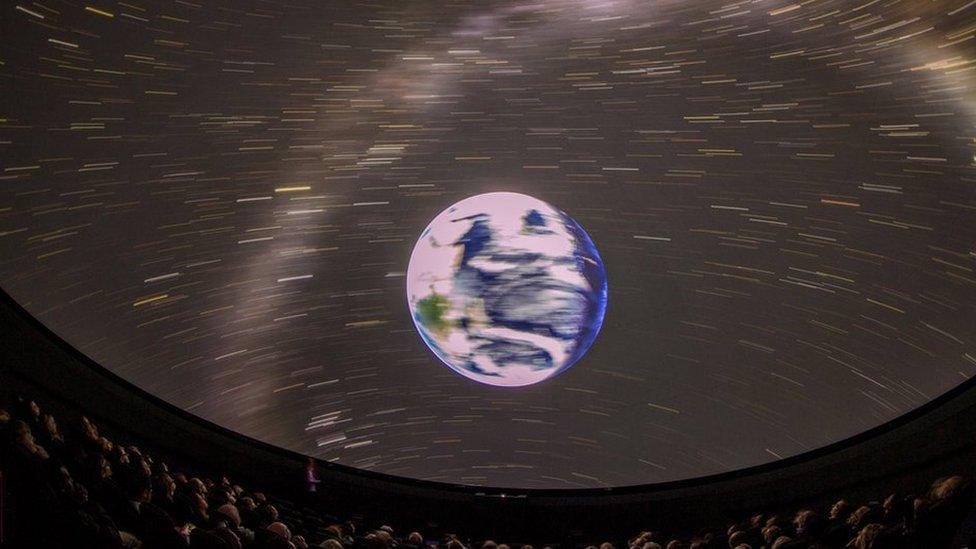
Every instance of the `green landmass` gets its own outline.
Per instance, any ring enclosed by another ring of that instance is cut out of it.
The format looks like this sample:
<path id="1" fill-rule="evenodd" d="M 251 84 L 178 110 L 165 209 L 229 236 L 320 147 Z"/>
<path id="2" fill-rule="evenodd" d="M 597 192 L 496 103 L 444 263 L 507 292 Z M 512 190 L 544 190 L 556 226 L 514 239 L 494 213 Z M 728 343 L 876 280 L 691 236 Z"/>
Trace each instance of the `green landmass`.
<path id="1" fill-rule="evenodd" d="M 446 296 L 434 292 L 428 296 L 418 301 L 416 309 L 421 323 L 429 330 L 440 335 L 444 335 L 451 328 L 451 324 L 444 316 L 449 309 L 450 303 Z"/>

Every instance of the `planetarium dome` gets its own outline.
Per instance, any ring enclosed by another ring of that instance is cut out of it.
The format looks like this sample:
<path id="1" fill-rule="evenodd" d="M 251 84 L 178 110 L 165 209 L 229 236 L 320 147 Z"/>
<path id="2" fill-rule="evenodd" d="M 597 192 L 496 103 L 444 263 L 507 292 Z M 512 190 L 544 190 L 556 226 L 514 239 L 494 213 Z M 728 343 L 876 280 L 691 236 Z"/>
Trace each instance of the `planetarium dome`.
<path id="1" fill-rule="evenodd" d="M 793 465 L 917 418 L 965 390 L 976 369 L 976 76 L 972 46 L 976 6 L 966 1 L 758 2 L 601 0 L 336 2 L 243 0 L 206 2 L 36 1 L 1 6 L 0 81 L 6 98 L 0 117 L 0 279 L 14 323 L 67 354 L 179 420 L 329 470 L 415 486 L 463 487 L 483 494 L 671 489 Z M 38 365 L 12 369 L 42 385 L 62 380 Z M 44 418 L 26 422 L 35 439 Z"/>

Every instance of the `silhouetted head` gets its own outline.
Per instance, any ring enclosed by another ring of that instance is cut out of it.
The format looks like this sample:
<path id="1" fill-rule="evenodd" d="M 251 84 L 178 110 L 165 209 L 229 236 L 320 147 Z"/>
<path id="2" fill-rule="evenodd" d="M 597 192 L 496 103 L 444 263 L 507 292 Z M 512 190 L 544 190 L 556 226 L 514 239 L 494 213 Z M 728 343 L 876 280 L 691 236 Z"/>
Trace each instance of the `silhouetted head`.
<path id="1" fill-rule="evenodd" d="M 871 523 L 864 526 L 849 546 L 855 549 L 870 549 L 874 548 L 882 535 L 884 528 L 881 524 L 875 523 Z"/>
<path id="2" fill-rule="evenodd" d="M 225 503 L 217 508 L 214 514 L 219 517 L 228 522 L 228 525 L 237 528 L 241 526 L 241 519 L 239 511 L 232 503 Z"/>
<path id="3" fill-rule="evenodd" d="M 847 520 L 847 524 L 855 531 L 861 530 L 873 517 L 874 513 L 872 508 L 868 506 L 861 506 L 851 513 Z"/>
<path id="4" fill-rule="evenodd" d="M 762 533 L 762 537 L 765 545 L 769 546 L 777 539 L 782 535 L 782 530 L 779 526 L 774 525 L 763 528 Z"/>
<path id="5" fill-rule="evenodd" d="M 729 548 L 735 548 L 742 544 L 746 543 L 749 537 L 747 533 L 742 531 L 736 531 L 731 534 L 728 539 L 728 544 Z"/>
<path id="6" fill-rule="evenodd" d="M 966 480 L 961 476 L 957 475 L 942 479 L 937 480 L 932 486 L 929 495 L 929 499 L 933 502 L 943 502 L 957 499 L 963 492 L 967 484 Z"/>
<path id="7" fill-rule="evenodd" d="M 809 509 L 799 511 L 795 516 L 793 522 L 796 533 L 800 536 L 813 537 L 819 536 L 823 529 L 823 522 L 820 515 Z"/>
<path id="8" fill-rule="evenodd" d="M 846 499 L 840 499 L 832 505 L 828 515 L 828 518 L 832 520 L 838 520 L 845 521 L 851 513 L 851 507 L 849 503 Z"/>
<path id="9" fill-rule="evenodd" d="M 277 536 L 287 541 L 290 540 L 292 535 L 288 526 L 283 523 L 279 522 L 274 522 L 269 524 L 267 528 L 268 532 Z"/>

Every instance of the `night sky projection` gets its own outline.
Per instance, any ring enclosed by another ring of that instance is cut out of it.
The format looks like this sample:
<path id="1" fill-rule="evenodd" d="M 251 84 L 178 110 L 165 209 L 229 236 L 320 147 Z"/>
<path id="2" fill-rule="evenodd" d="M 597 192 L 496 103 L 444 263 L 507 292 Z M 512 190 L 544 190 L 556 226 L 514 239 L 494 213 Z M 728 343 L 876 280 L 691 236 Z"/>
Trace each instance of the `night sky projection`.
<path id="1" fill-rule="evenodd" d="M 350 466 L 415 478 L 480 485 L 561 488 L 641 484 L 694 477 L 778 460 L 857 434 L 927 402 L 976 373 L 976 4 L 970 0 L 756 0 L 318 1 L 11 0 L 0 5 L 0 285 L 53 330 L 116 374 L 199 416 L 266 442 Z M 564 374 L 528 387 L 502 389 L 471 381 L 443 366 L 417 335 L 406 302 L 405 274 L 412 247 L 431 218 L 467 196 L 502 191 L 529 194 L 567 213 L 589 232 L 606 266 L 610 305 L 599 335 L 587 354 Z"/>

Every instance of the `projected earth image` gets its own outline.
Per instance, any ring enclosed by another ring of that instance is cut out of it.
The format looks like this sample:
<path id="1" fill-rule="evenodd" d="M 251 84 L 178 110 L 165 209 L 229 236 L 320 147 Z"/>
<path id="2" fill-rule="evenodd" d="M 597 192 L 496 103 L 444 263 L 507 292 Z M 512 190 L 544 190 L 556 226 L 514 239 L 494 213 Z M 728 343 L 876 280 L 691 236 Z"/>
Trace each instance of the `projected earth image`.
<path id="1" fill-rule="evenodd" d="M 408 304 L 417 329 L 431 350 L 449 367 L 468 378 L 489 385 L 515 387 L 539 383 L 567 369 L 584 355 L 601 328 L 607 303 L 607 281 L 603 263 L 591 239 L 580 225 L 566 214 L 541 200 L 518 193 L 499 192 L 478 195 L 462 200 L 440 213 L 422 233 L 410 258 L 407 274 Z"/>

